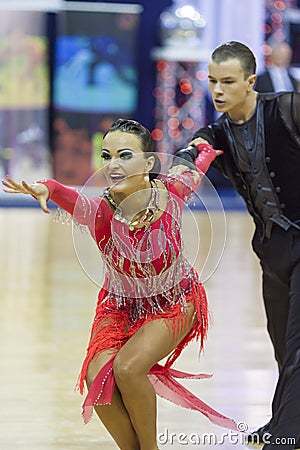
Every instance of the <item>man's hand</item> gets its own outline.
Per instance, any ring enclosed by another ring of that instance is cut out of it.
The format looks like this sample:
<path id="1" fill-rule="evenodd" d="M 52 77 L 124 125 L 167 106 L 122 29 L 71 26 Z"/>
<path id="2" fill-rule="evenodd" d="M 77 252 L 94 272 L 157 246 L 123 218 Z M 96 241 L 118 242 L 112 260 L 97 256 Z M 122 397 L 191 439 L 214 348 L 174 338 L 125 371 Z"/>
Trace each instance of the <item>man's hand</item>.
<path id="1" fill-rule="evenodd" d="M 193 170 L 189 167 L 183 164 L 179 164 L 174 166 L 169 169 L 169 174 L 174 175 L 181 175 L 186 172 L 191 172 L 193 175 L 195 182 L 195 184 L 198 180 L 199 176 L 199 174 L 197 170 Z M 191 146 L 195 147 L 200 144 L 204 144 L 211 145 L 205 139 L 198 137 L 200 138 L 196 138 L 187 145 Z M 223 150 L 215 150 L 216 156 L 223 154 Z"/>
<path id="2" fill-rule="evenodd" d="M 192 146 L 196 146 L 200 144 L 209 144 L 209 142 L 204 139 L 199 137 L 200 138 L 196 138 L 187 145 Z"/>

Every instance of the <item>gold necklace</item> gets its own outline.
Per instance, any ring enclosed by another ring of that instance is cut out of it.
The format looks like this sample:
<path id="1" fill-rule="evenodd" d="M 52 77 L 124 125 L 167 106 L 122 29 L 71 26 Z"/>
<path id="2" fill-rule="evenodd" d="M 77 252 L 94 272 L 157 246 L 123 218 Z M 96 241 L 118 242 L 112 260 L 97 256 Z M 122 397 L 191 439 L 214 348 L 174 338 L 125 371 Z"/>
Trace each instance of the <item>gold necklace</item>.
<path id="1" fill-rule="evenodd" d="M 126 224 L 132 232 L 136 228 L 143 228 L 147 229 L 156 216 L 159 210 L 159 190 L 155 181 L 151 181 L 151 195 L 149 203 L 142 216 L 135 218 L 139 213 L 135 214 L 135 216 L 130 220 L 126 219 L 122 214 L 122 210 L 120 206 L 113 199 L 110 194 L 110 189 L 108 188 L 104 190 L 103 195 L 110 203 L 115 209 L 114 218 L 122 223 Z"/>

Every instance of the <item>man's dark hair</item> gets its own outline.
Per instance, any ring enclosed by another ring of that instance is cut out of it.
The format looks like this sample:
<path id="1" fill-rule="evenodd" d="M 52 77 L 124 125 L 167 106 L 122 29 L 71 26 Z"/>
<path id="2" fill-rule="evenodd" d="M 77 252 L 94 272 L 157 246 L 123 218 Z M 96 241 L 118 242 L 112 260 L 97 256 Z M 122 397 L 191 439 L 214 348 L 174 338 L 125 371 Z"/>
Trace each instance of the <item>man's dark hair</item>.
<path id="1" fill-rule="evenodd" d="M 250 48 L 242 43 L 235 41 L 230 41 L 217 47 L 212 53 L 211 57 L 214 62 L 219 63 L 226 61 L 230 59 L 239 59 L 244 75 L 245 79 L 252 75 L 256 73 L 256 60 L 254 55 Z"/>

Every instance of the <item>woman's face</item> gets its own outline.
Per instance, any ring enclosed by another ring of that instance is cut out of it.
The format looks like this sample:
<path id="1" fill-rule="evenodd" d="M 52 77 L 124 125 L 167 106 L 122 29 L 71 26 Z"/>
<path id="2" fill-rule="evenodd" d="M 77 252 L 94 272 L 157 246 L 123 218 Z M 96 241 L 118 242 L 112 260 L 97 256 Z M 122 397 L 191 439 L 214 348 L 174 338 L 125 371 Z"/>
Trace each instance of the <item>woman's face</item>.
<path id="1" fill-rule="evenodd" d="M 146 158 L 146 154 L 142 151 L 142 144 L 137 136 L 129 133 L 116 130 L 107 134 L 103 140 L 102 146 L 103 170 L 108 184 L 115 193 L 121 193 L 128 195 L 144 187 L 149 187 L 145 181 L 145 176 L 153 166 L 154 160 L 153 156 Z"/>

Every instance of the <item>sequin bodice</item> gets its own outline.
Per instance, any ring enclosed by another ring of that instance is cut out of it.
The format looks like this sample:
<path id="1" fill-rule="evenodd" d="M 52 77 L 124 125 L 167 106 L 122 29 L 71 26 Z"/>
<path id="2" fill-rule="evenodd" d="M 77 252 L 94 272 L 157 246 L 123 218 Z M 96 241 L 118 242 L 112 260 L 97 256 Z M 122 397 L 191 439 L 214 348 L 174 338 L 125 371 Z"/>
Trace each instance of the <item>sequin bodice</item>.
<path id="1" fill-rule="evenodd" d="M 150 309 L 150 313 L 154 313 L 159 309 L 163 309 L 171 302 L 180 301 L 185 309 L 185 292 L 190 289 L 191 281 L 196 275 L 193 269 L 183 253 L 183 247 L 181 231 L 182 201 L 170 190 L 167 208 L 160 218 L 146 229 L 129 230 L 128 226 L 119 222 L 112 217 L 106 235 L 97 243 L 103 255 L 106 268 L 105 288 L 108 292 L 107 301 L 115 298 L 119 307 L 126 306 L 129 298 L 137 307 L 133 314 L 138 317 Z"/>
<path id="2" fill-rule="evenodd" d="M 176 302 L 180 302 L 184 311 L 186 307 L 185 296 L 191 289 L 193 281 L 197 281 L 197 275 L 189 262 L 184 255 L 181 231 L 182 213 L 183 204 L 186 199 L 197 186 L 193 181 L 192 175 L 188 173 L 181 176 L 180 182 L 177 178 L 169 176 L 162 180 L 168 194 L 167 206 L 161 216 L 147 228 L 136 228 L 132 230 L 125 224 L 115 219 L 113 211 L 108 203 L 103 197 L 97 198 L 87 197 L 52 180 L 45 181 L 50 191 L 51 199 L 68 212 L 78 221 L 88 227 L 91 234 L 95 240 L 103 258 L 105 270 L 105 279 L 103 288 L 108 292 L 103 300 L 108 306 L 112 303 L 120 309 L 130 307 L 132 320 L 152 314 L 160 310 L 164 310 Z"/>

